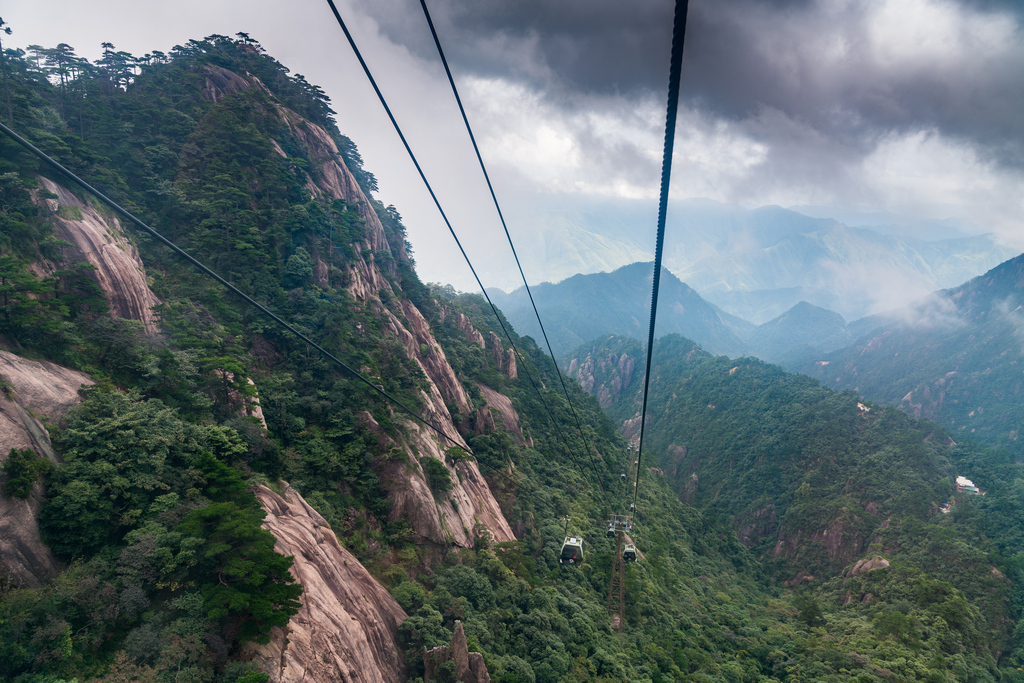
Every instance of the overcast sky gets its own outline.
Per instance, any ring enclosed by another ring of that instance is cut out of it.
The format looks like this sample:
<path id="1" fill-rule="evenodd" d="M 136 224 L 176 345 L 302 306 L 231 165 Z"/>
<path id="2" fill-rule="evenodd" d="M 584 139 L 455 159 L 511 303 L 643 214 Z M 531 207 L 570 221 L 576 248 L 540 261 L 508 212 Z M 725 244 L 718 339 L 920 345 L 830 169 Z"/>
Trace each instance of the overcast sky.
<path id="1" fill-rule="evenodd" d="M 1024 3 L 1013 0 L 690 0 L 672 188 L 673 198 L 704 197 L 746 206 L 815 204 L 938 217 L 960 217 L 1024 250 Z M 657 0 L 429 0 L 431 11 L 514 236 L 533 206 L 589 195 L 657 201 L 664 123 L 672 2 Z M 324 88 L 333 101 L 341 131 L 358 144 L 367 168 L 379 178 L 381 201 L 395 205 L 406 221 L 422 277 L 474 289 L 445 229 L 323 0 L 178 0 L 171 2 L 128 0 L 6 0 L 2 15 L 14 31 L 4 46 L 72 44 L 80 55 L 95 59 L 104 40 L 137 55 L 213 34 L 249 33 L 283 64 Z M 417 0 L 338 0 L 339 7 L 471 256 L 485 241 L 503 239 Z"/>

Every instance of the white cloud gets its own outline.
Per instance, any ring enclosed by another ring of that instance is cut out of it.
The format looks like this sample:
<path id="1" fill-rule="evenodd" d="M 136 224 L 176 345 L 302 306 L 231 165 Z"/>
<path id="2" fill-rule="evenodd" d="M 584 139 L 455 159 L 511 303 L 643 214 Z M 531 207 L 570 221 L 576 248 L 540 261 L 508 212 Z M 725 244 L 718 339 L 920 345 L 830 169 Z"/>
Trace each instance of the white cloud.
<path id="1" fill-rule="evenodd" d="M 882 69 L 898 71 L 953 68 L 958 71 L 966 64 L 978 64 L 1005 57 L 1015 44 L 1016 22 L 1010 14 L 980 12 L 943 0 L 887 0 L 868 4 L 866 16 L 868 50 L 876 65 Z"/>
<path id="2" fill-rule="evenodd" d="M 862 166 L 863 176 L 870 185 L 880 204 L 893 209 L 922 213 L 939 206 L 949 216 L 963 218 L 994 232 L 1007 245 L 1024 247 L 1024 173 L 997 167 L 995 163 L 980 156 L 976 148 L 968 143 L 944 137 L 934 129 L 904 134 L 892 133 L 883 137 L 873 151 L 865 157 Z"/>

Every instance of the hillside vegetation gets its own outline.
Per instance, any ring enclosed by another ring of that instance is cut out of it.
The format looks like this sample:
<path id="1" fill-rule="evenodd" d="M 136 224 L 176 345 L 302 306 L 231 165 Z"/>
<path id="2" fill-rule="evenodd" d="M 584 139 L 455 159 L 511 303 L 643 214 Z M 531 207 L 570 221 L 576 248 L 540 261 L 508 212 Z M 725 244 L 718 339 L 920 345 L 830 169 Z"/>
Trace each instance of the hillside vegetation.
<path id="1" fill-rule="evenodd" d="M 830 353 L 806 357 L 790 366 L 820 380 L 824 385 L 843 390 L 853 390 L 876 401 L 893 404 L 914 415 L 934 420 L 959 438 L 969 438 L 1002 447 L 1019 456 L 1024 452 L 1024 404 L 1021 393 L 1024 377 L 1024 256 L 1019 256 L 958 287 L 938 292 L 910 307 L 890 315 L 852 345 Z"/>
<path id="2" fill-rule="evenodd" d="M 61 186 L 62 180 L 5 138 L 0 141 L 2 303 L 0 341 L 8 350 L 86 371 L 97 381 L 62 423 L 48 425 L 63 462 L 52 468 L 34 451 L 4 453 L 4 498 L 45 494 L 38 523 L 64 571 L 37 586 L 0 581 L 0 678 L 18 683 L 125 681 L 256 683 L 280 674 L 279 663 L 258 671 L 247 648 L 276 636 L 306 596 L 288 571 L 308 558 L 279 556 L 253 491 L 261 486 L 298 491 L 408 615 L 396 632 L 408 681 L 422 679 L 424 649 L 448 643 L 458 619 L 497 682 L 1021 680 L 1019 519 L 1024 493 L 1016 468 L 972 447 L 953 446 L 940 430 L 875 405 L 865 417 L 851 394 L 836 394 L 752 360 L 737 370 L 675 336 L 665 340 L 649 450 L 663 461 L 642 463 L 635 540 L 643 558 L 626 569 L 625 629 L 613 632 L 606 602 L 614 549 L 603 520 L 627 507 L 625 439 L 578 382 L 568 382 L 572 407 L 559 392 L 555 367 L 530 338 L 511 335 L 521 354 L 513 363 L 494 315 L 479 297 L 419 282 L 398 210 L 373 200 L 376 184 L 351 141 L 339 134 L 324 93 L 270 58 L 246 35 L 215 36 L 141 59 L 110 49 L 97 65 L 80 60 L 66 44 L 27 55 L 6 52 L 14 127 L 404 403 L 424 413 L 470 451 L 431 439 L 380 395 L 140 234 L 131 234 L 158 304 L 155 335 L 140 320 L 112 317 L 112 293 L 57 235 L 88 213 L 111 219 L 109 211 Z M 815 533 L 839 517 L 865 534 L 859 549 L 833 558 L 816 539 L 775 556 L 765 535 L 736 536 L 737 518 L 770 503 L 785 534 Z M 933 507 L 960 466 L 991 490 L 984 501 L 963 500 L 944 518 Z M 463 514 L 492 495 L 516 540 L 496 541 L 499 524 L 464 522 Z M 585 540 L 584 563 L 562 567 L 557 559 L 566 528 Z M 610 414 L 631 417 L 636 371 L 620 387 Z M 880 553 L 891 563 L 856 575 L 844 563 Z M 331 171 L 337 161 L 350 171 L 359 187 L 340 188 L 349 176 Z M 668 473 L 678 446 L 688 450 L 679 472 Z M 692 493 L 680 472 L 701 478 Z M 425 496 L 400 507 L 414 489 Z"/>
<path id="3" fill-rule="evenodd" d="M 1020 555 L 1019 506 L 1024 477 L 1012 457 L 969 442 L 957 444 L 939 425 L 915 419 L 890 406 L 863 401 L 851 392 L 839 393 L 820 387 L 816 381 L 749 358 L 736 360 L 708 355 L 691 341 L 670 334 L 657 342 L 650 390 L 645 451 L 682 500 L 728 522 L 740 539 L 778 580 L 790 586 L 808 586 L 807 592 L 842 615 L 875 613 L 880 603 L 913 619 L 924 620 L 927 609 L 955 611 L 951 602 L 945 607 L 899 602 L 936 582 L 960 594 L 962 614 L 971 614 L 975 644 L 988 643 L 994 658 L 1004 654 L 1013 638 L 1010 623 L 1016 618 Z M 621 368 L 644 362 L 640 343 L 612 336 L 577 349 L 569 363 L 570 371 L 636 435 L 643 373 L 624 378 Z M 983 499 L 954 494 L 953 482 L 958 474 L 970 477 L 988 491 Z M 857 560 L 877 555 L 890 566 L 858 577 L 849 572 Z M 955 503 L 949 515 L 939 510 L 951 497 Z M 888 582 L 887 593 L 875 591 Z"/>

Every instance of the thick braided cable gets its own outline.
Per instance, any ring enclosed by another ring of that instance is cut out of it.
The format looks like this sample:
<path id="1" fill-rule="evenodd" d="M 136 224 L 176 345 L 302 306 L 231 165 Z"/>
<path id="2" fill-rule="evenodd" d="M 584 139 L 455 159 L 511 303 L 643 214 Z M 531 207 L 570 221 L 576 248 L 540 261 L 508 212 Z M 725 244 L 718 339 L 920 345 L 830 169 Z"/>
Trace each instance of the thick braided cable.
<path id="1" fill-rule="evenodd" d="M 650 322 L 649 329 L 641 419 L 633 501 L 633 508 L 635 512 L 643 449 L 644 434 L 655 332 L 658 299 L 662 266 L 663 247 L 678 104 L 688 0 L 676 0 L 673 30 L 665 137 L 660 194 Z"/>

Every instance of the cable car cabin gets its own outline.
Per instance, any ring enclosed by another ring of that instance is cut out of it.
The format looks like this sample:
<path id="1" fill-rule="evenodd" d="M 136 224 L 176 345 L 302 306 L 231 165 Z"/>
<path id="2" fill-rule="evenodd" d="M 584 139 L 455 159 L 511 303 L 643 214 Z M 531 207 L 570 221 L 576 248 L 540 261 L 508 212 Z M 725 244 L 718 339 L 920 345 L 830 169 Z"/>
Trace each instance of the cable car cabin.
<path id="1" fill-rule="evenodd" d="M 621 482 L 625 482 L 626 480 L 626 474 L 624 473 L 623 472 L 620 476 L 620 480 Z"/>
<path id="2" fill-rule="evenodd" d="M 613 526 L 608 528 L 607 533 L 607 537 L 610 538 L 614 538 L 615 536 L 615 527 Z"/>
<path id="3" fill-rule="evenodd" d="M 581 564 L 583 560 L 583 539 L 576 537 L 566 537 L 562 547 L 559 562 L 562 564 Z"/>
<path id="4" fill-rule="evenodd" d="M 630 562 L 635 562 L 637 559 L 637 555 L 636 548 L 634 544 L 627 544 L 623 551 L 623 560 Z"/>

